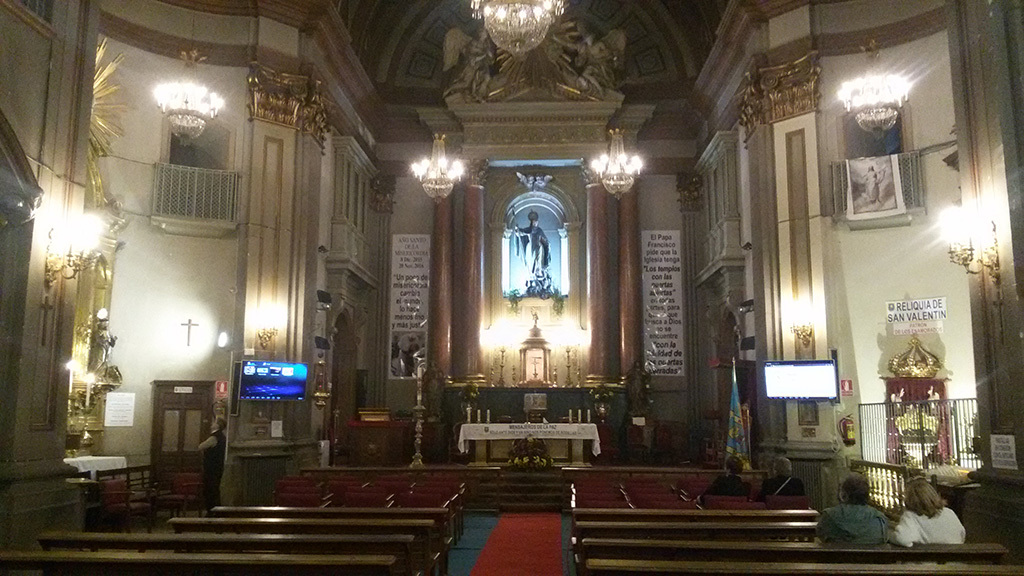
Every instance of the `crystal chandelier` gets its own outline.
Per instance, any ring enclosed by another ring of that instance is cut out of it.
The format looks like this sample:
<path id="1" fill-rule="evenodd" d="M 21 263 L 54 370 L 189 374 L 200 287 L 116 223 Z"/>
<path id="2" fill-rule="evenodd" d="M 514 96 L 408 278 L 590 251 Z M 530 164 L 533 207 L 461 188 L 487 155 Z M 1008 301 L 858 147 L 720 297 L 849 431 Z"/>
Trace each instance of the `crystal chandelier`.
<path id="1" fill-rule="evenodd" d="M 417 179 L 419 179 L 427 195 L 437 202 L 451 194 L 455 181 L 460 179 L 464 171 L 462 161 L 456 160 L 449 161 L 446 155 L 444 142 L 445 136 L 439 134 L 434 136 L 431 156 L 411 165 L 412 170 Z"/>
<path id="2" fill-rule="evenodd" d="M 865 131 L 881 134 L 893 127 L 899 114 L 899 109 L 908 98 L 910 83 L 903 77 L 896 75 L 867 76 L 844 82 L 838 92 L 838 96 L 848 112 L 854 112 L 859 126 Z"/>
<path id="3" fill-rule="evenodd" d="M 642 162 L 639 156 L 635 155 L 631 157 L 626 154 L 621 130 L 610 130 L 611 140 L 608 154 L 604 154 L 591 162 L 591 168 L 600 179 L 606 190 L 618 197 L 632 188 L 636 177 L 642 169 Z"/>
<path id="4" fill-rule="evenodd" d="M 224 104 L 224 99 L 204 86 L 191 81 L 162 83 L 153 90 L 158 106 L 169 121 L 172 133 L 182 138 L 193 139 L 201 135 L 209 121 L 215 118 Z M 186 69 L 190 69 L 203 60 L 194 49 L 189 52 L 182 52 L 182 57 L 185 61 Z"/>
<path id="5" fill-rule="evenodd" d="M 522 56 L 538 46 L 546 36 L 547 30 L 564 9 L 564 0 L 471 0 L 471 6 L 476 17 L 482 18 L 486 29 L 496 45 L 516 57 Z"/>

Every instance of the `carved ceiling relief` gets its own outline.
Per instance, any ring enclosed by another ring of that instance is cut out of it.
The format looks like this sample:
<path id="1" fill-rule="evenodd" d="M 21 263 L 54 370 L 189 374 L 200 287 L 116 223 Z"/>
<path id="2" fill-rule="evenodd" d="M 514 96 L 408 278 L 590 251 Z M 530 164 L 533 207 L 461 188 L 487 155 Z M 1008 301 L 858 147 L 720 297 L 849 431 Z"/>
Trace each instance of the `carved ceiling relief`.
<path id="1" fill-rule="evenodd" d="M 254 61 L 250 66 L 247 82 L 249 89 L 248 111 L 251 119 L 258 119 L 290 127 L 309 134 L 315 138 L 322 148 L 325 143 L 328 125 L 327 121 L 328 117 L 320 81 L 308 76 L 278 72 Z"/>
<path id="2" fill-rule="evenodd" d="M 795 61 L 774 66 L 754 68 L 746 74 L 741 98 L 739 120 L 749 136 L 757 126 L 776 122 L 817 110 L 819 101 L 818 84 L 820 72 L 817 51 L 812 51 Z"/>

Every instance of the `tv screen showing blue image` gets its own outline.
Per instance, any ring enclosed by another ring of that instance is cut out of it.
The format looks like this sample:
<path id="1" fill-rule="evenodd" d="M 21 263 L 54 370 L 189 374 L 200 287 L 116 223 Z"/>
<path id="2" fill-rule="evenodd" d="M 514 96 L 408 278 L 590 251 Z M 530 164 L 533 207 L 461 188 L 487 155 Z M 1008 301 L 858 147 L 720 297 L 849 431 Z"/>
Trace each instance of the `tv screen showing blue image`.
<path id="1" fill-rule="evenodd" d="M 306 364 L 263 361 L 247 361 L 241 361 L 239 373 L 239 398 L 247 400 L 304 400 L 307 383 L 308 370 Z"/>

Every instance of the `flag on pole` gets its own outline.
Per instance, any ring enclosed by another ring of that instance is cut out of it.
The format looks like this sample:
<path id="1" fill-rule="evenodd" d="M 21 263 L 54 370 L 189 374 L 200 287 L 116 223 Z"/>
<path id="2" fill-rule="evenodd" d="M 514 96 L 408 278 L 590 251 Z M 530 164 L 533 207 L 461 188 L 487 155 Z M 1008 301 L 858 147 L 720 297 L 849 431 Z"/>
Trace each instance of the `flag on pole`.
<path id="1" fill-rule="evenodd" d="M 728 435 L 726 445 L 726 453 L 737 457 L 748 466 L 750 461 L 748 440 L 739 399 L 736 366 L 736 360 L 734 357 L 732 368 L 732 387 L 729 416 Z"/>

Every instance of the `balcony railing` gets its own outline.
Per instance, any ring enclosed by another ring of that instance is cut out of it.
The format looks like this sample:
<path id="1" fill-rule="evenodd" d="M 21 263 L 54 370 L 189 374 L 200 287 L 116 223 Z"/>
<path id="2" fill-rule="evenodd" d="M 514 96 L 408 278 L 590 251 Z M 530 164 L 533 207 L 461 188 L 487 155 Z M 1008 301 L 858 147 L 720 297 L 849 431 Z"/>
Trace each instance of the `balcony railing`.
<path id="1" fill-rule="evenodd" d="M 945 465 L 951 465 L 959 468 L 976 469 L 981 466 L 981 459 L 975 451 L 975 438 L 977 434 L 977 403 L 975 399 L 919 401 L 860 405 L 860 420 L 862 431 L 862 455 L 864 460 L 926 470 Z"/>
<path id="2" fill-rule="evenodd" d="M 922 209 L 925 205 L 921 166 L 920 153 L 916 151 L 897 155 L 904 203 L 907 210 Z M 835 218 L 845 218 L 848 209 L 847 204 L 847 192 L 849 188 L 849 181 L 844 160 L 831 163 L 833 205 Z"/>
<path id="3" fill-rule="evenodd" d="M 879 463 L 862 460 L 850 460 L 850 470 L 861 474 L 867 479 L 869 487 L 869 501 L 876 506 L 891 515 L 898 515 L 903 509 L 903 498 L 905 487 L 909 474 L 906 466 Z"/>
<path id="4" fill-rule="evenodd" d="M 154 216 L 232 223 L 236 223 L 240 176 L 237 172 L 207 169 L 167 164 L 156 164 L 155 169 L 155 179 L 152 211 Z"/>

